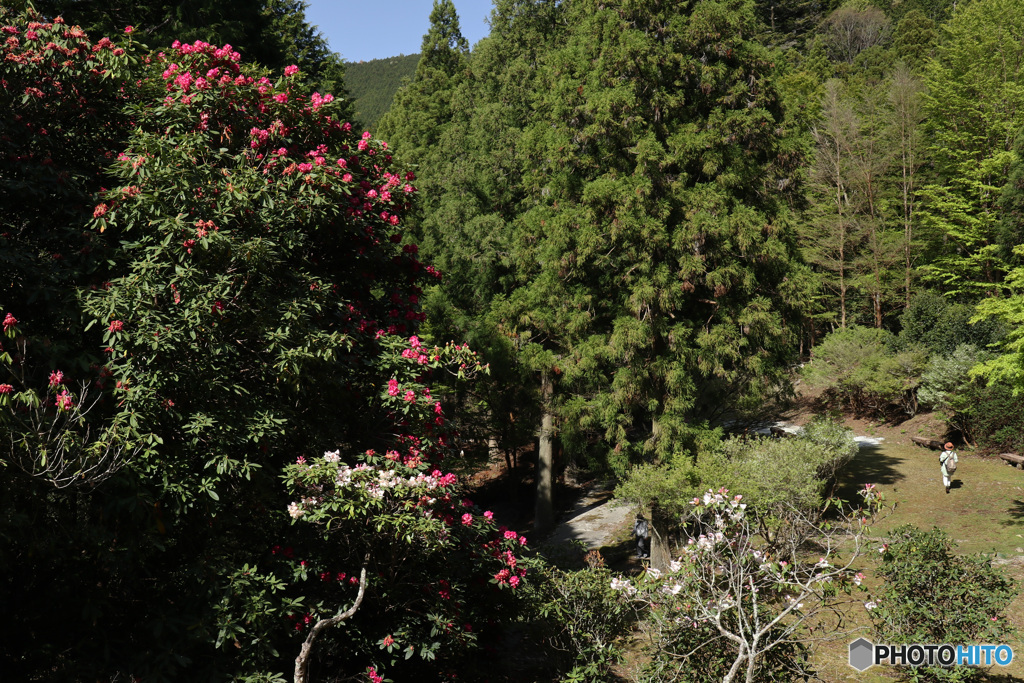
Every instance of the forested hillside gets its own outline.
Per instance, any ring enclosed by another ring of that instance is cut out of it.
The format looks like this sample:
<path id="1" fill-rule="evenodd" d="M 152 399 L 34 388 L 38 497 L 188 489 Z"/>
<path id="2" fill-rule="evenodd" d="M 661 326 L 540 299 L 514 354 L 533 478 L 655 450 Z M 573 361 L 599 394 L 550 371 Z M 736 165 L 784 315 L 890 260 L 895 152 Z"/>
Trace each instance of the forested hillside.
<path id="1" fill-rule="evenodd" d="M 346 63 L 345 84 L 352 98 L 357 119 L 369 130 L 375 130 L 377 121 L 384 115 L 390 106 L 395 94 L 406 79 L 413 75 L 420 58 L 420 54 L 413 54 L 374 60 Z"/>
<path id="2" fill-rule="evenodd" d="M 859 449 L 842 416 L 895 425 L 931 410 L 963 455 L 1024 450 L 1024 70 L 1024 0 L 769 2 L 742 0 L 494 0 L 490 34 L 470 51 L 452 0 L 435 0 L 419 55 L 345 65 L 306 20 L 303 0 L 40 2 L 0 4 L 0 613 L 0 677 L 29 681 L 614 681 L 806 681 L 824 641 L 845 637 L 848 615 L 884 643 L 1002 643 L 1012 635 L 1005 615 L 1018 590 L 986 556 L 965 556 L 941 532 L 876 526 L 886 508 L 876 453 Z M 615 559 L 540 545 L 554 523 L 558 478 L 610 480 L 650 541 L 650 557 Z M 754 430 L 791 405 L 798 383 L 820 414 L 792 439 L 760 439 Z M 969 680 L 978 669 L 930 667 L 913 673 L 917 680 Z M 510 486 L 471 490 L 467 481 L 486 461 Z M 1019 525 L 1019 508 L 983 521 Z M 529 524 L 523 534 L 502 513 Z"/>
<path id="3" fill-rule="evenodd" d="M 952 432 L 995 448 L 1019 448 L 1024 442 L 978 422 L 988 411 L 973 408 L 1020 383 L 1019 334 L 1020 241 L 1018 135 L 1021 129 L 1020 8 L 1007 0 L 948 5 L 749 6 L 741 2 L 700 3 L 684 11 L 659 4 L 524 3 L 497 1 L 490 35 L 470 54 L 461 41 L 456 15 L 439 4 L 415 77 L 397 96 L 378 133 L 395 146 L 397 157 L 422 169 L 414 227 L 424 254 L 447 274 L 444 284 L 429 295 L 446 333 L 501 340 L 525 382 L 540 386 L 540 374 L 558 368 L 548 407 L 557 414 L 562 441 L 580 458 L 597 457 L 614 468 L 691 448 L 701 429 L 751 417 L 788 392 L 790 364 L 813 357 L 811 373 L 837 406 L 889 416 L 911 415 L 922 406 L 946 409 Z M 845 371 L 840 377 L 814 368 L 833 361 Z M 596 437 L 612 450 L 591 449 Z"/>

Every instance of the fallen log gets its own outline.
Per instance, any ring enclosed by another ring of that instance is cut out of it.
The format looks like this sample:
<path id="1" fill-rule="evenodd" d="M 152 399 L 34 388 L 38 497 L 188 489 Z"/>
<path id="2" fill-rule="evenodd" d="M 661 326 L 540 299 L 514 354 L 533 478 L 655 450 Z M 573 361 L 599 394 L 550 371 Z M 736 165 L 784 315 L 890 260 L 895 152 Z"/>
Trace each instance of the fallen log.
<path id="1" fill-rule="evenodd" d="M 936 450 L 944 450 L 944 442 L 940 441 L 940 440 L 914 436 L 910 440 L 916 445 Z"/>
<path id="2" fill-rule="evenodd" d="M 1000 453 L 999 456 L 1010 465 L 1024 470 L 1024 456 L 1012 453 Z"/>

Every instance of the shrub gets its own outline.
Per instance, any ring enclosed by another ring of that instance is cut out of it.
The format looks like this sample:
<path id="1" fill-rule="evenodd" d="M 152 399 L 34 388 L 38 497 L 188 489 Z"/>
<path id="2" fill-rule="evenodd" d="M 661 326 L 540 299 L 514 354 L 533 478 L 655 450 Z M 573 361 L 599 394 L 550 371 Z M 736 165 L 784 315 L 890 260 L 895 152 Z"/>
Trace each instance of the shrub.
<path id="1" fill-rule="evenodd" d="M 869 612 L 876 633 L 881 642 L 896 644 L 920 643 L 949 644 L 998 643 L 1010 631 L 1004 619 L 1004 611 L 1015 595 L 1011 582 L 982 555 L 964 556 L 955 554 L 955 544 L 944 532 L 936 528 L 926 531 L 907 525 L 895 530 L 884 548 L 882 566 L 877 573 L 883 582 Z M 960 681 L 972 678 L 980 671 L 972 667 L 941 668 L 937 667 L 922 667 L 908 670 L 911 679 L 925 681 Z"/>
<path id="2" fill-rule="evenodd" d="M 922 344 L 933 354 L 950 355 L 960 346 L 968 344 L 982 348 L 997 342 L 1005 336 L 1006 325 L 996 320 L 988 320 L 973 324 L 970 322 L 975 313 L 974 307 L 967 304 L 952 303 L 941 295 L 927 290 L 915 296 L 900 318 L 901 330 L 894 344 L 894 348 L 909 349 Z"/>
<path id="3" fill-rule="evenodd" d="M 825 389 L 825 400 L 861 415 L 884 416 L 895 414 L 911 416 L 917 412 L 916 390 L 927 359 L 927 352 L 923 347 L 913 346 L 897 351 L 890 350 L 894 345 L 894 337 L 885 330 L 853 326 L 830 333 L 815 350 L 812 361 L 805 367 L 803 375 L 809 385 Z"/>
<path id="4" fill-rule="evenodd" d="M 828 458 L 819 465 L 817 473 L 819 477 L 827 481 L 833 479 L 838 472 L 856 456 L 859 448 L 852 431 L 844 426 L 838 419 L 828 416 L 821 415 L 814 418 L 800 433 L 798 438 L 816 445 L 823 450 L 823 454 Z"/>
<path id="5" fill-rule="evenodd" d="M 948 355 L 933 355 L 930 359 L 921 380 L 918 395 L 921 404 L 949 413 L 954 395 L 970 385 L 972 381 L 969 372 L 975 365 L 991 355 L 980 350 L 972 344 L 962 344 Z"/>
<path id="6" fill-rule="evenodd" d="M 976 444 L 980 449 L 990 452 L 1024 452 L 1024 405 L 1014 387 L 1003 381 L 997 381 L 989 385 L 982 380 L 975 378 L 950 397 L 950 407 L 952 411 L 949 421 L 951 427 L 960 431 L 966 440 Z"/>
<path id="7" fill-rule="evenodd" d="M 622 651 L 618 642 L 629 630 L 637 615 L 632 604 L 621 600 L 613 589 L 611 572 L 601 565 L 572 571 L 566 571 L 548 564 L 538 563 L 531 567 L 531 577 L 524 597 L 534 603 L 536 618 L 534 638 L 542 641 L 549 662 L 554 662 L 564 681 L 596 681 L 615 680 L 611 673 L 611 667 L 622 659 Z"/>
<path id="8" fill-rule="evenodd" d="M 765 546 L 742 495 L 730 496 L 724 487 L 692 500 L 688 520 L 695 533 L 678 558 L 664 572 L 651 568 L 635 582 L 617 577 L 613 586 L 627 599 L 643 606 L 651 659 L 640 679 L 647 681 L 757 681 L 792 680 L 807 673 L 806 660 L 809 650 L 809 624 L 816 623 L 861 581 L 852 566 L 861 553 L 866 511 L 861 511 L 827 527 L 805 517 L 795 522 L 820 549 L 811 559 L 797 554 L 796 546 L 776 552 Z M 872 487 L 861 492 L 873 510 L 878 498 Z"/>

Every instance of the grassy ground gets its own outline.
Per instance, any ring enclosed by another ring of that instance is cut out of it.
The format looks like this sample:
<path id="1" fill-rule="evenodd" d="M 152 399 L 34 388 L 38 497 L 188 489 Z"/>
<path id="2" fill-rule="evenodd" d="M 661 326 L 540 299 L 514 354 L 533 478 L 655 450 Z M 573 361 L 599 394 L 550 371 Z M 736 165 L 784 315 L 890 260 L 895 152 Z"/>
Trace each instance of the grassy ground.
<path id="1" fill-rule="evenodd" d="M 962 553 L 988 553 L 1019 585 L 1024 579 L 1024 471 L 1009 467 L 1000 460 L 973 456 L 967 451 L 959 450 L 960 460 L 950 494 L 944 493 L 938 461 L 938 452 L 915 447 L 894 435 L 877 447 L 863 448 L 844 475 L 837 493 L 848 500 L 864 483 L 875 483 L 884 493 L 888 503 L 897 505 L 893 513 L 875 527 L 874 534 L 882 537 L 889 530 L 905 523 L 923 528 L 939 527 L 956 540 Z M 847 681 L 893 681 L 891 670 L 873 668 L 860 674 L 847 665 L 849 638 L 819 647 L 814 660 L 822 680 L 830 682 Z M 1024 681 L 1024 593 L 1024 589 L 1007 611 L 1008 619 L 1021 633 L 1008 643 L 1015 651 L 1014 663 L 1008 667 L 993 667 L 988 673 L 990 681 Z M 850 623 L 867 627 L 869 622 L 861 603 L 856 603 L 847 612 Z M 869 557 L 865 568 L 869 587 L 874 584 L 873 571 L 874 558 Z"/>

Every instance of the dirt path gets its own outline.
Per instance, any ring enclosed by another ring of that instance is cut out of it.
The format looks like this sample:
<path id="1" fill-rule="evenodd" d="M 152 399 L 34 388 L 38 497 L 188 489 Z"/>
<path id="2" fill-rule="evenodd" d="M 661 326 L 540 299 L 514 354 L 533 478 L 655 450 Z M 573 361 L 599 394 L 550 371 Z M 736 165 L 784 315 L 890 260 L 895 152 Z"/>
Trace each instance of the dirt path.
<path id="1" fill-rule="evenodd" d="M 550 536 L 546 539 L 546 543 L 557 544 L 567 544 L 573 541 L 582 542 L 588 550 L 597 549 L 609 544 L 631 529 L 633 522 L 632 509 L 628 504 L 614 499 L 611 487 L 606 484 L 598 484 L 590 489 L 560 521 Z"/>

